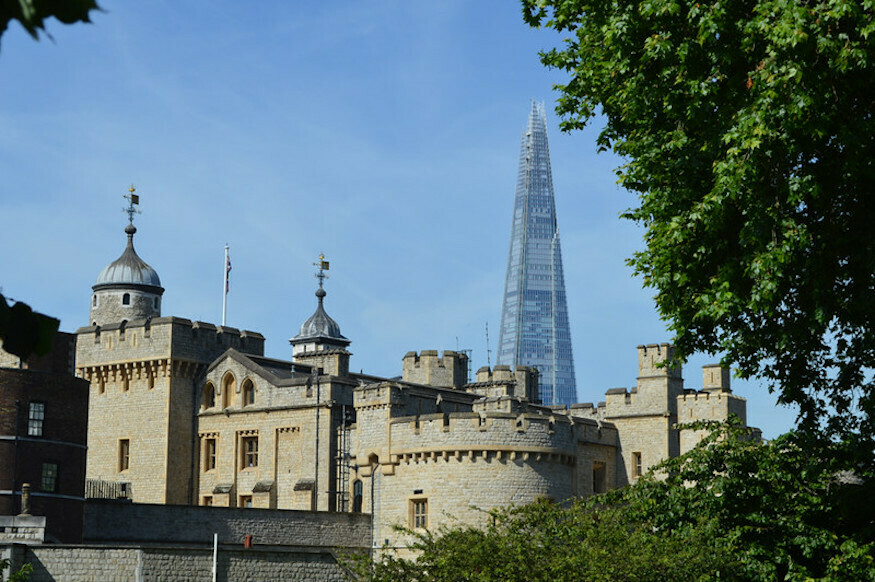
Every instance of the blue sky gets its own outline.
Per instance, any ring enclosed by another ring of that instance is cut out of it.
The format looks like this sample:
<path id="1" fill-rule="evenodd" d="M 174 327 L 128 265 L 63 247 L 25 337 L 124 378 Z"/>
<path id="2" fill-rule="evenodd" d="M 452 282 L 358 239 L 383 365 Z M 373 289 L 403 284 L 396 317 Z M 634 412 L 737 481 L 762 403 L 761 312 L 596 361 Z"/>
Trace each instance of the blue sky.
<path id="1" fill-rule="evenodd" d="M 487 364 L 486 324 L 494 365 L 521 131 L 533 98 L 547 102 L 549 135 L 580 401 L 600 401 L 606 389 L 636 384 L 636 345 L 670 340 L 650 296 L 623 261 L 642 245 L 642 229 L 617 217 L 635 198 L 615 185 L 619 158 L 595 150 L 596 129 L 562 135 L 552 110 L 556 95 L 550 88 L 564 76 L 539 64 L 537 52 L 555 45 L 559 36 L 525 26 L 517 3 L 493 0 L 428 2 L 126 2 L 104 0 L 91 25 L 48 24 L 52 38 L 34 42 L 16 23 L 3 35 L 0 50 L 0 281 L 4 294 L 60 318 L 65 332 L 87 324 L 90 289 L 102 267 L 122 254 L 125 241 L 124 195 L 132 182 L 142 198 L 135 242 L 139 255 L 158 271 L 165 289 L 163 314 L 217 323 L 221 320 L 223 247 L 229 243 L 233 267 L 227 325 L 263 332 L 268 356 L 290 359 L 289 339 L 315 308 L 313 263 L 322 251 L 331 263 L 326 309 L 352 343 L 352 369 L 388 376 L 399 375 L 402 354 L 423 349 L 471 349 L 474 369 Z M 789 429 L 795 416 L 757 383 L 734 381 L 733 390 L 748 399 L 749 422 L 771 437 Z M 688 387 L 701 387 L 701 366 L 717 358 L 695 357 L 683 368 Z"/>

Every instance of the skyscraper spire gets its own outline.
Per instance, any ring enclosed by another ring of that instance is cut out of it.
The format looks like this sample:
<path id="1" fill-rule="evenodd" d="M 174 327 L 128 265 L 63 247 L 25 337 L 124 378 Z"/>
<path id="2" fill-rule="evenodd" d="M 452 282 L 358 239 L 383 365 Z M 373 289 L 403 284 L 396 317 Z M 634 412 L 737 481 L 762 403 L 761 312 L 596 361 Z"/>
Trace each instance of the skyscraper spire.
<path id="1" fill-rule="evenodd" d="M 534 366 L 539 370 L 539 392 L 542 403 L 549 405 L 574 403 L 577 399 L 575 377 L 565 290 L 546 127 L 544 105 L 533 100 L 527 126 L 523 133 L 509 253 L 497 359 L 497 364 Z"/>

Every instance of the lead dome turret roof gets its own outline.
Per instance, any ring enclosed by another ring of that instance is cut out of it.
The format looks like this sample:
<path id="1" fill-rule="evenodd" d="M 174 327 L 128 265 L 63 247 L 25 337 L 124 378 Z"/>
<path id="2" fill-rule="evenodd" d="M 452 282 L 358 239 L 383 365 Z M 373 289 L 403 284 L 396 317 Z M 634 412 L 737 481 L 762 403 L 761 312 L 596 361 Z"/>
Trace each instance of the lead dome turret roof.
<path id="1" fill-rule="evenodd" d="M 337 322 L 330 317 L 324 310 L 323 302 L 326 292 L 321 287 L 315 292 L 318 299 L 318 305 L 316 310 L 313 315 L 302 324 L 298 335 L 291 339 L 295 343 L 303 340 L 320 338 L 337 340 L 347 343 L 350 341 L 340 333 L 340 328 Z"/>
<path id="2" fill-rule="evenodd" d="M 155 269 L 154 269 L 139 257 L 134 248 L 133 241 L 133 236 L 137 229 L 130 223 L 125 229 L 128 236 L 127 246 L 120 257 L 105 267 L 98 276 L 94 289 L 107 286 L 143 286 L 156 288 L 162 292 L 160 279 Z"/>

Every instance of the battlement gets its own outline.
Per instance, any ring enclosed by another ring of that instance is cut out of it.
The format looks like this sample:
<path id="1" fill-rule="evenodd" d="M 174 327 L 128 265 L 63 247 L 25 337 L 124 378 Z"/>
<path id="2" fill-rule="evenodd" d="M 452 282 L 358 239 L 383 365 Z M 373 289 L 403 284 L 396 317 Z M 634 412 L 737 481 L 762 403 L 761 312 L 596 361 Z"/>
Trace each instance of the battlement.
<path id="1" fill-rule="evenodd" d="M 552 415 L 533 412 L 505 411 L 494 409 L 467 412 L 399 417 L 391 420 L 391 432 L 392 454 L 427 452 L 441 454 L 468 450 L 518 452 L 526 451 L 560 455 L 569 458 L 576 458 L 578 444 L 584 442 L 610 446 L 617 446 L 617 432 L 613 425 L 601 423 L 595 420 L 578 418 L 562 414 Z"/>
<path id="2" fill-rule="evenodd" d="M 168 358 L 208 363 L 231 347 L 245 353 L 263 356 L 264 336 L 259 333 L 176 317 L 171 317 L 125 321 L 99 326 L 84 327 L 77 330 L 76 367 L 92 366 L 110 362 Z"/>
<path id="3" fill-rule="evenodd" d="M 637 347 L 638 353 L 638 374 L 639 378 L 655 377 L 663 377 L 680 379 L 682 376 L 682 370 L 680 364 L 671 365 L 666 363 L 674 359 L 675 349 L 671 344 L 665 343 L 655 344 L 640 345 Z"/>
<path id="4" fill-rule="evenodd" d="M 397 384 L 390 382 L 381 382 L 361 386 L 355 389 L 354 394 L 354 405 L 356 409 L 365 409 L 384 408 L 394 406 L 403 405 L 405 401 L 402 388 Z"/>
<path id="5" fill-rule="evenodd" d="M 468 358 L 466 354 L 445 349 L 442 356 L 438 356 L 438 350 L 424 350 L 418 354 L 412 351 L 407 353 L 402 359 L 402 380 L 407 382 L 446 388 L 460 388 L 466 384 L 467 378 Z"/>
<path id="6" fill-rule="evenodd" d="M 465 386 L 467 391 L 486 397 L 493 397 L 508 396 L 526 399 L 531 402 L 536 402 L 538 398 L 538 370 L 532 367 L 524 366 L 518 366 L 514 372 L 508 365 L 496 365 L 493 370 L 486 366 L 479 368 L 476 373 L 476 382 Z"/>
<path id="7" fill-rule="evenodd" d="M 513 414 L 492 411 L 488 413 L 469 412 L 401 417 L 391 420 L 391 441 L 394 454 L 404 451 L 452 451 L 468 449 L 538 450 L 536 451 L 563 453 L 573 457 L 576 449 L 574 425 L 567 417 L 532 414 Z"/>
<path id="8" fill-rule="evenodd" d="M 592 403 L 579 403 L 571 405 L 568 409 L 567 413 L 573 417 L 594 420 L 600 420 L 604 418 L 605 412 L 606 402 L 600 402 L 596 404 Z"/>
<path id="9" fill-rule="evenodd" d="M 730 370 L 718 364 L 703 365 L 703 382 L 702 386 L 704 391 L 713 391 L 731 393 L 730 384 Z"/>
<path id="10" fill-rule="evenodd" d="M 730 414 L 734 414 L 746 423 L 746 399 L 727 392 L 717 391 L 708 391 L 698 392 L 690 391 L 678 397 L 678 422 L 685 423 L 700 420 L 725 420 Z"/>

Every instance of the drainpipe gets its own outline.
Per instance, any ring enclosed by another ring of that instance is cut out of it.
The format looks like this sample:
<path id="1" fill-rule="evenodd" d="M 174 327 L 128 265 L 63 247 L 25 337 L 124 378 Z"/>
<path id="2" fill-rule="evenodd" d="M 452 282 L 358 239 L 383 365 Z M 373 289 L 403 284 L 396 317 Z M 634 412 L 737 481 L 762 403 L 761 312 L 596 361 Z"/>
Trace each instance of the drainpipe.
<path id="1" fill-rule="evenodd" d="M 16 504 L 17 477 L 18 477 L 17 471 L 19 452 L 19 427 L 21 404 L 21 400 L 15 400 L 15 414 L 14 425 L 15 427 L 14 442 L 13 465 L 12 470 L 12 496 L 13 510 L 11 514 L 16 515 L 20 512 L 20 502 L 18 507 Z"/>

